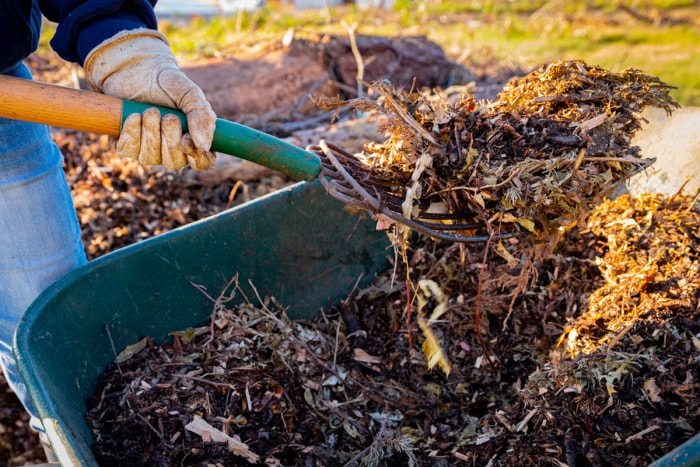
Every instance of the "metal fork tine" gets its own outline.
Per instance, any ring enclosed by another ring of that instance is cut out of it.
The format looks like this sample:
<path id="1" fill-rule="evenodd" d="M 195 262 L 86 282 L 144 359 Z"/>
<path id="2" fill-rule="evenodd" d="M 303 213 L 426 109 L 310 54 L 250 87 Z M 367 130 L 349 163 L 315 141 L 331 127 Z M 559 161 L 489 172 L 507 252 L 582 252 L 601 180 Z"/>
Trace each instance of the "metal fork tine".
<path id="1" fill-rule="evenodd" d="M 424 222 L 421 220 L 417 220 L 423 225 L 428 226 L 433 229 L 439 231 L 462 231 L 484 229 L 484 223 L 470 223 L 448 224 L 444 223 Z"/>
<path id="2" fill-rule="evenodd" d="M 486 232 L 485 222 L 474 222 L 477 216 L 473 213 L 432 213 L 426 212 L 430 204 L 424 201 L 418 203 L 418 214 L 416 218 L 409 218 L 403 215 L 403 207 L 404 199 L 395 186 L 370 174 L 353 155 L 334 145 L 322 140 L 318 146 L 310 146 L 306 149 L 321 157 L 322 167 L 320 181 L 330 195 L 343 202 L 369 212 L 374 216 L 381 215 L 400 223 L 414 230 L 436 238 L 456 242 L 484 242 L 490 239 L 504 239 L 517 236 L 519 231 L 491 234 L 475 234 L 479 231 Z"/>

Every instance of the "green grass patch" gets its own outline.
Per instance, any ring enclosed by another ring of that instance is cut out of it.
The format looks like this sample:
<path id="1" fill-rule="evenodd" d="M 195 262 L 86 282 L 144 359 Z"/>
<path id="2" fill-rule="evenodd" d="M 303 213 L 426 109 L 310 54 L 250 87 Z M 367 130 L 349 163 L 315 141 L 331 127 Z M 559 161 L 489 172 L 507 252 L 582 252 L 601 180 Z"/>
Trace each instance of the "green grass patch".
<path id="1" fill-rule="evenodd" d="M 248 47 L 282 35 L 292 27 L 301 35 L 321 33 L 346 34 L 348 25 L 353 26 L 356 33 L 390 36 L 403 35 L 424 35 L 439 44 L 453 59 L 487 49 L 499 60 L 526 68 L 556 60 L 579 59 L 615 70 L 631 66 L 658 77 L 680 88 L 673 93 L 683 105 L 700 106 L 700 26 L 696 18 L 700 17 L 700 6 L 693 0 L 661 0 L 606 2 L 594 0 L 571 0 L 560 2 L 513 0 L 458 1 L 396 0 L 394 10 L 366 11 L 353 6 L 303 11 L 294 10 L 289 4 L 272 3 L 256 12 L 245 12 L 227 17 L 211 17 L 177 18 L 161 22 L 161 28 L 167 35 L 180 59 L 185 61 L 225 53 L 234 53 L 238 47 Z M 52 25 L 46 25 L 42 43 L 44 48 L 53 30 Z"/>

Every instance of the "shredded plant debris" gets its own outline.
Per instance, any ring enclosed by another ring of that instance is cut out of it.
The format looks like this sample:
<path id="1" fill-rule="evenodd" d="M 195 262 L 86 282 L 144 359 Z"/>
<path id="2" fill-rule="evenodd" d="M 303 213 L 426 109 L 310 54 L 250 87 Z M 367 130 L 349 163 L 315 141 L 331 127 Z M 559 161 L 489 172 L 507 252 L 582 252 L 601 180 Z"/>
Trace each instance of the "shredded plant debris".
<path id="1" fill-rule="evenodd" d="M 411 268 L 422 316 L 450 360 L 450 374 L 433 369 L 421 348 L 429 338 L 425 335 L 410 347 L 405 309 L 407 287 L 390 271 L 323 312 L 316 322 L 289 321 L 282 306 L 269 297 L 234 305 L 235 279 L 213 304 L 211 320 L 200 327 L 172 333 L 172 342 L 159 346 L 147 339 L 121 353 L 119 371 L 115 363 L 103 376 L 86 417 L 96 440 L 93 449 L 101 465 L 360 465 L 367 466 L 468 464 L 473 465 L 646 465 L 689 439 L 700 429 L 699 304 L 700 238 L 696 233 L 700 212 L 692 198 L 651 195 L 637 198 L 625 196 L 603 203 L 584 224 L 567 232 L 549 259 L 538 264 L 537 283 L 514 299 L 511 266 L 499 255 L 488 262 L 481 282 L 482 320 L 476 321 L 474 311 L 483 255 L 482 248 L 422 238 L 408 247 L 409 262 L 397 262 L 396 269 Z M 476 331 L 477 322 L 489 352 L 483 352 Z"/>
<path id="2" fill-rule="evenodd" d="M 173 342 L 160 346 L 147 338 L 121 353 L 122 362 L 106 371 L 86 417 L 97 441 L 93 447 L 101 465 L 251 465 L 254 460 L 267 465 L 512 465 L 645 465 L 687 440 L 700 430 L 698 399 L 699 318 L 697 312 L 697 207 L 692 199 L 655 197 L 620 198 L 597 209 L 586 228 L 570 230 L 551 256 L 537 263 L 529 288 L 519 287 L 527 261 L 517 254 L 528 241 L 524 235 L 495 244 L 486 263 L 482 246 L 462 246 L 420 239 L 406 249 L 408 261 L 327 310 L 317 323 L 290 322 L 273 299 L 235 306 L 223 298 L 213 305 L 212 320 L 198 328 L 173 332 Z M 146 169 L 114 156 L 104 137 L 58 130 L 54 136 L 65 155 L 88 254 L 92 258 L 211 214 L 291 182 L 283 179 L 204 185 L 190 181 L 187 173 L 169 174 L 158 168 Z M 589 110 L 596 102 L 544 100 L 524 106 L 515 80 L 502 119 L 479 121 L 485 133 L 471 146 L 445 126 L 452 121 L 466 127 L 481 119 L 461 121 L 453 107 L 474 118 L 492 112 L 468 96 L 456 104 L 447 91 L 408 98 L 387 84 L 387 94 L 453 154 L 471 154 L 473 173 L 491 169 L 466 199 L 482 209 L 494 231 L 530 230 L 529 217 L 514 208 L 515 222 L 500 213 L 499 201 L 513 185 L 528 196 L 532 187 L 495 164 L 502 153 L 484 151 L 502 140 L 506 124 L 518 130 L 504 147 L 526 140 L 535 123 L 563 141 L 578 126 L 577 135 L 595 135 L 616 119 L 591 111 L 589 119 L 573 113 L 572 127 L 550 123 L 546 113 L 574 104 Z M 5 445 L 16 463 L 41 462 L 43 454 L 19 404 L 13 411 L 8 389 L 3 435 L 24 439 L 25 449 Z M 630 151 L 633 162 L 580 161 L 588 176 L 623 176 L 620 170 L 645 167 L 649 162 Z M 629 97 L 646 93 L 664 100 L 666 85 L 648 76 L 630 87 Z M 449 363 L 449 377 L 439 367 L 429 371 L 425 348 L 433 338 Z M 568 175 L 566 157 L 543 174 L 555 183 Z M 390 108 L 381 100 L 365 109 L 385 120 Z M 440 200 L 424 196 L 442 192 L 427 183 L 421 195 L 440 209 Z M 408 336 L 423 324 L 431 329 L 410 346 Z M 406 284 L 392 280 L 396 277 L 416 278 L 409 301 Z M 395 178 L 400 194 L 412 175 L 410 164 L 404 177 Z M 420 311 L 420 319 L 407 320 L 407 301 Z M 633 101 L 621 99 L 609 103 L 633 111 Z M 585 96 L 586 88 L 549 91 Z M 437 157 L 420 178 L 434 177 Z M 476 306 L 480 270 L 482 274 L 481 307 Z M 635 130 L 634 119 L 626 119 L 623 132 Z M 626 92 L 622 82 L 606 89 Z M 488 353 L 476 337 L 481 330 Z M 60 70 L 61 79 L 70 76 L 69 68 Z M 537 106 L 545 107 L 541 114 L 530 115 Z M 50 81 L 40 68 L 36 77 Z M 397 131 L 407 126 L 397 117 Z M 659 105 L 650 99 L 637 105 Z M 575 78 L 578 66 L 569 68 Z"/>
<path id="3" fill-rule="evenodd" d="M 641 127 L 641 111 L 648 106 L 663 108 L 669 115 L 678 105 L 669 95 L 671 86 L 636 69 L 629 69 L 616 73 L 578 61 L 554 62 L 519 78 L 511 79 L 494 102 L 478 102 L 467 94 L 450 101 L 439 92 L 404 92 L 387 81 L 374 82 L 371 89 L 378 97 L 344 101 L 320 98 L 318 104 L 325 107 L 348 104 L 378 118 L 387 139 L 381 143 L 367 143 L 364 152 L 354 155 L 361 164 L 352 173 L 359 181 L 370 177 L 381 181 L 401 200 L 402 215 L 413 220 L 422 210 L 437 214 L 463 214 L 461 221 L 479 224 L 490 233 L 529 232 L 538 241 L 546 240 L 556 242 L 561 229 L 569 227 L 582 219 L 633 174 L 649 166 L 654 160 L 643 158 L 638 147 L 630 145 L 631 138 Z M 408 230 L 397 225 L 403 244 Z"/>

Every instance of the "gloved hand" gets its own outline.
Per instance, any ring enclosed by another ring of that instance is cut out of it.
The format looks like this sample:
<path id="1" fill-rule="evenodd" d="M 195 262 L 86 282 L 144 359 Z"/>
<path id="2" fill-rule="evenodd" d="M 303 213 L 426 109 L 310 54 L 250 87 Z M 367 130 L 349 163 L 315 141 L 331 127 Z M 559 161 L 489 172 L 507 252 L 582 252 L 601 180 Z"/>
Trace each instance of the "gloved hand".
<path id="1" fill-rule="evenodd" d="M 95 47 L 86 57 L 84 68 L 88 81 L 94 89 L 105 94 L 120 98 L 181 109 L 187 116 L 189 133 L 183 135 L 181 122 L 175 115 L 161 115 L 156 108 L 147 109 L 142 115 L 134 114 L 127 117 L 116 145 L 116 150 L 119 154 L 139 161 L 144 164 L 161 164 L 176 171 L 188 164 L 198 171 L 214 165 L 216 156 L 210 149 L 216 122 L 216 115 L 207 101 L 202 90 L 181 71 L 165 37 L 156 30 L 138 29 L 119 33 Z"/>

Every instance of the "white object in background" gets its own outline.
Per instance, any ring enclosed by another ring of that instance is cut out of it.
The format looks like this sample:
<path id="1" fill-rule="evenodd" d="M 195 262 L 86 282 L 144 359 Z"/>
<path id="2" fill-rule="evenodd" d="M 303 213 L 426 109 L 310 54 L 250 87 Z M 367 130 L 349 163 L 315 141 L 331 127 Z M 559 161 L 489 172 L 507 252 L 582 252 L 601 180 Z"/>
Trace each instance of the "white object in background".
<path id="1" fill-rule="evenodd" d="M 341 0 L 294 0 L 294 7 L 297 9 L 316 9 L 340 5 L 344 2 Z"/>
<path id="2" fill-rule="evenodd" d="M 632 139 L 632 144 L 640 147 L 644 158 L 656 158 L 656 162 L 651 167 L 631 178 L 626 185 L 631 195 L 638 195 L 645 192 L 658 193 L 669 195 L 677 193 L 686 182 L 682 194 L 693 195 L 700 187 L 700 107 L 684 107 L 673 112 L 669 118 L 663 110 L 655 108 L 645 111 L 644 116 L 649 123 L 643 124 L 643 129 Z"/>
<path id="3" fill-rule="evenodd" d="M 264 6 L 264 0 L 191 0 L 187 1 L 171 0 L 159 0 L 155 8 L 156 13 L 160 16 L 188 16 L 195 15 L 208 16 L 232 14 L 241 11 L 254 11 Z"/>
<path id="4" fill-rule="evenodd" d="M 239 11 L 256 11 L 264 6 L 264 0 L 220 0 L 216 3 L 218 3 L 221 10 L 222 14 L 230 14 L 235 13 Z"/>
<path id="5" fill-rule="evenodd" d="M 394 0 L 356 0 L 356 4 L 359 8 L 366 9 L 389 9 L 393 8 Z"/>

